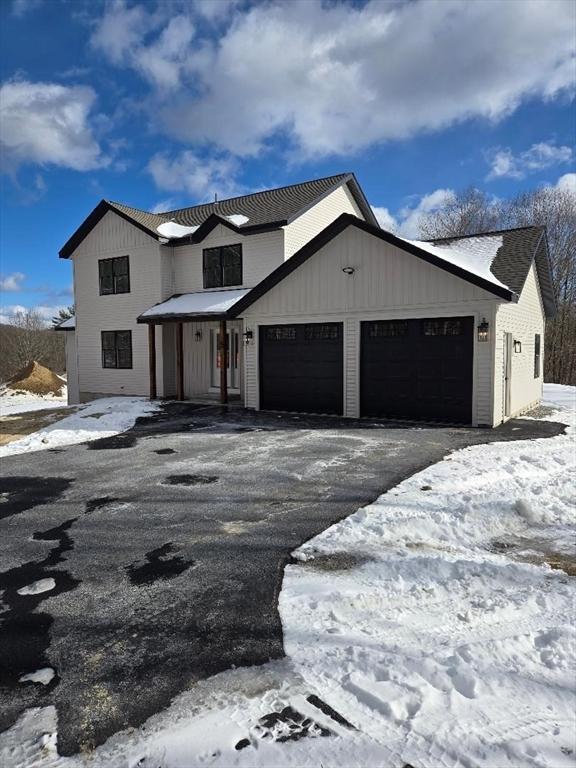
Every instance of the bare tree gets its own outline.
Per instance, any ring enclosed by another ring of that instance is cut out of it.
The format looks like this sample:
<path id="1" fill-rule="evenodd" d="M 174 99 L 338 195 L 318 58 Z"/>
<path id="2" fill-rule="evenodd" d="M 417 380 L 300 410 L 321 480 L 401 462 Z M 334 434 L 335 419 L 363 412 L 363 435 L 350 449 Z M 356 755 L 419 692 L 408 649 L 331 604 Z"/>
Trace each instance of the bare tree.
<path id="1" fill-rule="evenodd" d="M 62 334 L 47 328 L 46 321 L 35 310 L 28 310 L 15 313 L 10 319 L 10 323 L 0 326 L 0 380 L 5 380 L 9 378 L 30 362 L 35 360 L 58 372 L 64 370 L 65 365 L 64 339 Z"/>
<path id="2" fill-rule="evenodd" d="M 492 199 L 482 191 L 471 189 L 463 191 L 440 210 L 432 212 L 420 221 L 421 236 L 427 240 L 520 226 L 541 225 L 546 226 L 554 290 L 558 305 L 558 312 L 555 319 L 548 322 L 546 332 L 545 378 L 549 381 L 567 384 L 576 384 L 576 191 L 565 187 L 541 187 L 505 201 Z"/>

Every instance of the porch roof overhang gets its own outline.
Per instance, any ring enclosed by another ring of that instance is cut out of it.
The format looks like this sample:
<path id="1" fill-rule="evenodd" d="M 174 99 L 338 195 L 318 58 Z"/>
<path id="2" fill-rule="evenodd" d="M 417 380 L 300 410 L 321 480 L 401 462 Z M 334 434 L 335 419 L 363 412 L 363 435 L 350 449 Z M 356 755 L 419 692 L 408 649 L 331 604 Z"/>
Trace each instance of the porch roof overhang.
<path id="1" fill-rule="evenodd" d="M 227 319 L 229 310 L 241 299 L 249 293 L 251 289 L 233 289 L 227 290 L 206 291 L 183 294 L 176 294 L 166 300 L 151 307 L 140 315 L 137 319 L 137 323 L 152 324 L 159 324 L 169 322 L 193 322 Z"/>

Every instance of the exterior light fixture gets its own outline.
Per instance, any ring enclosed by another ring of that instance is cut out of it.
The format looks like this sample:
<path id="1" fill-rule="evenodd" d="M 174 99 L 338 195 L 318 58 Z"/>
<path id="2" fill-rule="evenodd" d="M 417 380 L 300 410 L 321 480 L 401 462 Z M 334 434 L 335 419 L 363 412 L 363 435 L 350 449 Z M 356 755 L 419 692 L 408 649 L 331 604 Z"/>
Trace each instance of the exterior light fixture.
<path id="1" fill-rule="evenodd" d="M 485 317 L 479 324 L 477 328 L 477 338 L 479 342 L 487 342 L 489 339 L 489 324 Z"/>
<path id="2" fill-rule="evenodd" d="M 246 329 L 243 334 L 245 341 L 246 345 L 247 344 L 253 339 L 253 331 L 250 329 Z"/>
<path id="3" fill-rule="evenodd" d="M 514 340 L 514 352 L 517 353 L 521 353 L 522 351 L 522 344 L 520 340 Z"/>
<path id="4" fill-rule="evenodd" d="M 353 267 L 347 266 L 342 269 L 343 273 L 350 276 L 350 275 L 354 274 L 355 270 Z"/>
<path id="5" fill-rule="evenodd" d="M 195 333 L 195 338 L 197 342 L 200 342 L 202 338 L 202 332 L 199 328 Z"/>

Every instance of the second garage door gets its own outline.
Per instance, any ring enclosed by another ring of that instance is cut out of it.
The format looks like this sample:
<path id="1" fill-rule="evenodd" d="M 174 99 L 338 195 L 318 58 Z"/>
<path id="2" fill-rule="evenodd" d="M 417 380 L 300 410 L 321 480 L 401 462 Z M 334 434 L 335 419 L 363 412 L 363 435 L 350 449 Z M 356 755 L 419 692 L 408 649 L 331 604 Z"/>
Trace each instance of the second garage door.
<path id="1" fill-rule="evenodd" d="M 300 324 L 261 326 L 259 331 L 260 345 L 260 405 L 261 409 L 333 414 L 343 414 L 343 340 L 342 323 Z"/>
<path id="2" fill-rule="evenodd" d="M 472 418 L 473 340 L 474 317 L 451 317 L 361 322 L 361 415 L 462 423 L 470 423 Z"/>

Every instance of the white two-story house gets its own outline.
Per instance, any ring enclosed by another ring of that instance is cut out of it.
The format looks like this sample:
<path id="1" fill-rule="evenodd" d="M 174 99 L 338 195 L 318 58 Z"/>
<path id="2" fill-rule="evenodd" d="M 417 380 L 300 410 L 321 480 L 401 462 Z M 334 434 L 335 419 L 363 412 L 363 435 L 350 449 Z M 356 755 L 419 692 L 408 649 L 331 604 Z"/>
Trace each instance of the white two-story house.
<path id="1" fill-rule="evenodd" d="M 354 175 L 350 173 L 159 214 L 102 200 L 61 249 L 60 256 L 73 262 L 76 317 L 59 327 L 66 332 L 70 402 L 108 395 L 141 395 L 160 398 L 237 400 L 247 408 L 471 424 L 493 426 L 538 404 L 541 396 L 545 321 L 555 310 L 545 232 L 537 226 L 428 243 L 405 240 L 381 229 Z"/>

